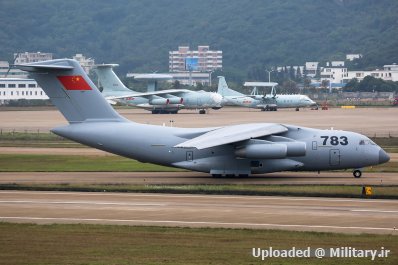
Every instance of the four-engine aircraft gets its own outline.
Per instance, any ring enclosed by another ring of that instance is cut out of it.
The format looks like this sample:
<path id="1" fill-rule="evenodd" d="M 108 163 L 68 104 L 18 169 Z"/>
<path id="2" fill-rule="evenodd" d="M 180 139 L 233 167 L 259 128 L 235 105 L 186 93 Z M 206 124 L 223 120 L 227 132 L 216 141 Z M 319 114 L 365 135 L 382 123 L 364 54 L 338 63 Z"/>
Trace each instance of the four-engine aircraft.
<path id="1" fill-rule="evenodd" d="M 152 111 L 153 114 L 164 113 L 169 113 L 176 114 L 181 109 L 199 109 L 199 114 L 205 114 L 208 108 L 218 109 L 222 107 L 222 98 L 219 94 L 205 91 L 193 91 L 185 89 L 174 89 L 155 91 L 151 91 L 142 93 L 131 90 L 124 85 L 114 72 L 112 68 L 118 65 L 116 64 L 104 64 L 102 65 L 97 65 L 95 69 L 101 84 L 103 88 L 102 92 L 107 100 L 112 104 L 113 103 L 119 102 L 123 104 L 137 107 Z"/>
<path id="2" fill-rule="evenodd" d="M 316 102 L 312 101 L 308 96 L 304 95 L 288 95 L 276 94 L 275 90 L 275 86 L 278 83 L 274 83 L 271 94 L 265 95 L 258 95 L 254 94 L 250 95 L 246 95 L 236 91 L 229 88 L 223 76 L 219 76 L 218 93 L 223 96 L 223 105 L 235 105 L 252 108 L 260 109 L 263 111 L 275 111 L 279 108 L 295 108 L 298 112 L 299 108 L 316 106 Z M 265 86 L 260 82 L 246 82 L 245 85 L 248 86 Z"/>
<path id="3" fill-rule="evenodd" d="M 364 135 L 348 131 L 316 129 L 277 123 L 253 123 L 207 128 L 179 128 L 141 124 L 127 120 L 115 111 L 88 77 L 77 61 L 69 59 L 60 59 L 20 65 L 16 66 L 22 70 L 29 71 L 34 78 L 67 120 L 69 125 L 52 129 L 53 133 L 88 146 L 140 161 L 209 173 L 215 176 L 246 176 L 253 174 L 283 171 L 297 171 L 301 170 L 312 171 L 347 169 L 353 168 L 355 177 L 361 177 L 360 168 L 387 162 L 390 158 L 385 151 Z"/>

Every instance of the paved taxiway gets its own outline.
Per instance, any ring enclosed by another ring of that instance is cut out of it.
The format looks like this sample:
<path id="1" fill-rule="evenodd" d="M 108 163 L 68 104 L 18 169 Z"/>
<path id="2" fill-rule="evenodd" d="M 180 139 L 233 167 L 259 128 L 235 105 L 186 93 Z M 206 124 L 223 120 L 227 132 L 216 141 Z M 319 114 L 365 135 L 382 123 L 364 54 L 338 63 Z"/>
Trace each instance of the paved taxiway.
<path id="1" fill-rule="evenodd" d="M 83 223 L 164 226 L 215 227 L 297 230 L 304 231 L 324 231 L 348 233 L 365 233 L 398 234 L 394 227 L 398 227 L 398 200 L 380 200 L 282 197 L 230 196 L 151 194 L 99 193 L 55 192 L 7 191 L 0 191 L 0 221 L 40 223 Z"/>
<path id="2" fill-rule="evenodd" d="M 125 117 L 136 122 L 160 125 L 170 126 L 172 120 L 173 126 L 184 127 L 209 127 L 234 124 L 263 122 L 293 124 L 301 126 L 323 129 L 330 129 L 332 126 L 334 129 L 355 131 L 361 133 L 371 136 L 378 135 L 383 136 L 387 136 L 391 133 L 395 135 L 398 131 L 398 124 L 395 119 L 398 115 L 398 108 L 364 108 L 350 109 L 332 108 L 326 111 L 318 110 L 303 109 L 298 112 L 291 109 L 282 109 L 275 112 L 263 112 L 259 110 L 244 108 L 235 108 L 228 107 L 218 110 L 211 110 L 209 114 L 203 115 L 199 115 L 195 111 L 183 110 L 177 115 L 154 115 L 147 111 L 139 109 L 118 109 L 118 112 Z M 6 111 L 0 111 L 0 129 L 7 131 L 22 131 L 26 130 L 33 131 L 47 131 L 55 127 L 68 124 L 58 110 L 45 110 L 41 109 L 26 111 L 13 111 L 11 108 Z"/>
<path id="3" fill-rule="evenodd" d="M 310 185 L 398 185 L 398 173 L 369 173 L 365 172 L 361 178 L 357 179 L 353 177 L 350 171 L 344 172 L 322 172 L 319 174 L 316 172 L 282 172 L 269 174 L 257 175 L 245 178 L 214 178 L 209 174 L 194 172 L 0 172 L 0 184 L 37 184 L 97 184 L 137 184 L 141 185 L 152 184 L 166 184 L 170 185 L 177 184 L 280 184 L 293 185 L 291 184 Z"/>

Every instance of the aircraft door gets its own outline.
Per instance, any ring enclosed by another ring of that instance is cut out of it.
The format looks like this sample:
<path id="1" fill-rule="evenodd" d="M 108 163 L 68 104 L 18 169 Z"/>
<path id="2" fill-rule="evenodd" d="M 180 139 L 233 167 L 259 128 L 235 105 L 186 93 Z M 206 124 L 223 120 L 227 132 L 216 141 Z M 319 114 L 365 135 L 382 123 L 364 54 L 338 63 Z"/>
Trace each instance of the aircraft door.
<path id="1" fill-rule="evenodd" d="M 186 154 L 186 161 L 193 161 L 193 151 L 187 151 Z"/>
<path id="2" fill-rule="evenodd" d="M 336 166 L 340 165 L 340 150 L 338 149 L 331 149 L 330 152 L 330 161 L 329 161 L 331 166 Z"/>

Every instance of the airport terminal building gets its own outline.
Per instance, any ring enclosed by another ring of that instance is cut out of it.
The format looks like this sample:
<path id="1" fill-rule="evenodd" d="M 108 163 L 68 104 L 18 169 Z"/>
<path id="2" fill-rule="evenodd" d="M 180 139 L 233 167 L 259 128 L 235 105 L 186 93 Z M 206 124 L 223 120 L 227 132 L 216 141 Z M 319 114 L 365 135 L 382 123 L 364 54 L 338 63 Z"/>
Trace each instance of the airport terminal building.
<path id="1" fill-rule="evenodd" d="M 190 50 L 190 46 L 179 46 L 177 51 L 169 51 L 169 71 L 172 72 L 197 71 L 202 72 L 208 72 L 213 71 L 217 69 L 222 69 L 222 51 L 210 50 L 210 46 L 198 46 L 198 50 Z"/>
<path id="2" fill-rule="evenodd" d="M 45 92 L 38 86 L 36 81 L 32 79 L 10 78 L 0 78 L 0 104 L 3 104 L 10 100 L 17 100 L 21 99 L 32 100 L 44 100 L 49 99 Z"/>

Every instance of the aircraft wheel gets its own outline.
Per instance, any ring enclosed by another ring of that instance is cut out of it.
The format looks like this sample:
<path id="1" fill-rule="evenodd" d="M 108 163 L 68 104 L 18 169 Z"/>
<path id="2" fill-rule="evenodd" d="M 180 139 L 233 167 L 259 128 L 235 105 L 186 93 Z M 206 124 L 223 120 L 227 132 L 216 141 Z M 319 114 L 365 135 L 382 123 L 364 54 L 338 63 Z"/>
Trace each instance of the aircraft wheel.
<path id="1" fill-rule="evenodd" d="M 206 111 L 204 109 L 200 109 L 202 110 L 199 110 L 199 114 L 206 114 Z"/>
<path id="2" fill-rule="evenodd" d="M 353 172 L 353 176 L 356 178 L 360 178 L 362 176 L 362 172 L 359 170 L 354 170 Z"/>
<path id="3" fill-rule="evenodd" d="M 223 176 L 220 174 L 213 174 L 211 175 L 215 178 L 220 178 Z"/>
<path id="4" fill-rule="evenodd" d="M 299 111 L 299 108 L 294 109 L 297 111 Z"/>
<path id="5" fill-rule="evenodd" d="M 241 178 L 246 178 L 250 175 L 246 174 L 239 174 L 238 177 Z"/>
<path id="6" fill-rule="evenodd" d="M 152 114 L 159 114 L 159 111 L 157 110 L 152 110 Z"/>
<path id="7" fill-rule="evenodd" d="M 171 114 L 177 114 L 178 113 L 177 109 L 176 111 L 172 111 Z"/>
<path id="8" fill-rule="evenodd" d="M 263 108 L 261 108 L 261 111 L 265 111 L 265 109 Z"/>

